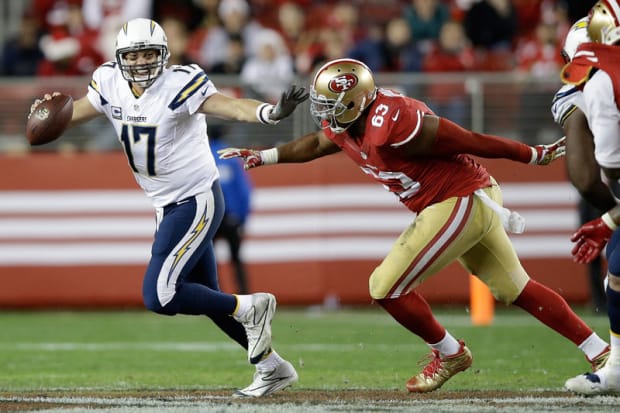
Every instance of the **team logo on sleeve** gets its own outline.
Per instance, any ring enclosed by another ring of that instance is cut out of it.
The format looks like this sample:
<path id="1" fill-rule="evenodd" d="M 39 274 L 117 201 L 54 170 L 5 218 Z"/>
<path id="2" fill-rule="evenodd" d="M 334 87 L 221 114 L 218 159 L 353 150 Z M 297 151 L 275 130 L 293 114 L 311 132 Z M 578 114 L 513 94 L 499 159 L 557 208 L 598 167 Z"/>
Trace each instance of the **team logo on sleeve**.
<path id="1" fill-rule="evenodd" d="M 358 81 L 357 76 L 351 73 L 347 73 L 335 77 L 331 79 L 328 85 L 329 90 L 335 93 L 339 93 L 347 91 L 353 88 L 357 85 Z"/>

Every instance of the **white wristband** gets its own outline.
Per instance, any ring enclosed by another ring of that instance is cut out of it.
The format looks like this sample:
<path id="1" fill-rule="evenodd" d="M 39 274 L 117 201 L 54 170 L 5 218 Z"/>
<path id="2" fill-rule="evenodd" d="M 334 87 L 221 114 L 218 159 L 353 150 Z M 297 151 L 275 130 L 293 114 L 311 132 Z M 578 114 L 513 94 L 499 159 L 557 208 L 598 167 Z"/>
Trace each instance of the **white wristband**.
<path id="1" fill-rule="evenodd" d="M 278 163 L 278 149 L 276 148 L 270 148 L 272 149 L 262 150 L 260 152 L 261 157 L 263 164 L 263 165 L 267 165 L 274 164 Z"/>
<path id="2" fill-rule="evenodd" d="M 269 116 L 275 106 L 267 103 L 263 103 L 256 108 L 256 116 L 259 121 L 264 124 L 275 125 L 280 121 L 270 119 Z"/>
<path id="3" fill-rule="evenodd" d="M 538 153 L 538 152 L 535 147 L 532 147 L 531 145 L 532 156 L 530 160 L 529 164 L 536 164 Z"/>
<path id="4" fill-rule="evenodd" d="M 604 213 L 601 218 L 603 221 L 610 229 L 615 231 L 618 227 L 618 225 L 614 222 L 609 213 Z"/>

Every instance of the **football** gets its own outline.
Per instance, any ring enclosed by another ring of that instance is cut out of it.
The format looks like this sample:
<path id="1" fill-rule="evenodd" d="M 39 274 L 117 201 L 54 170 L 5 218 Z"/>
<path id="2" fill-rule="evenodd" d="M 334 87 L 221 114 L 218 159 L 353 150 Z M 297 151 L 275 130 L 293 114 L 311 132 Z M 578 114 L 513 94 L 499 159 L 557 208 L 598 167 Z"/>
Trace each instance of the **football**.
<path id="1" fill-rule="evenodd" d="M 26 127 L 26 136 L 30 144 L 34 146 L 48 143 L 53 141 L 60 137 L 68 125 L 73 115 L 73 100 L 71 96 L 63 94 L 53 96 L 50 100 L 43 100 L 36 108 L 28 119 Z"/>

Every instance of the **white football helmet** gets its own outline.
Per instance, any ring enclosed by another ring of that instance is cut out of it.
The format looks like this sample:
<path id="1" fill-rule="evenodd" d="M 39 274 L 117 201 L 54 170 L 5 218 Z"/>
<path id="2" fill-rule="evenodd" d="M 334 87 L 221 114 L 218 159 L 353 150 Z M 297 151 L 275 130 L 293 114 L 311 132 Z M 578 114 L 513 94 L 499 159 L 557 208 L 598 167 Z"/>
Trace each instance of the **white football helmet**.
<path id="1" fill-rule="evenodd" d="M 572 60 L 579 45 L 591 41 L 588 32 L 589 17 L 584 17 L 573 24 L 566 36 L 561 54 L 566 64 Z"/>
<path id="2" fill-rule="evenodd" d="M 169 57 L 169 52 L 165 33 L 159 24 L 152 20 L 141 18 L 136 18 L 124 24 L 118 34 L 116 40 L 116 60 L 124 78 L 140 87 L 147 88 L 152 84 L 163 71 L 167 64 Z M 127 53 L 146 50 L 156 50 L 159 54 L 157 61 L 153 63 L 137 65 L 129 63 L 125 58 Z"/>
<path id="3" fill-rule="evenodd" d="M 600 0 L 591 8 L 589 15 L 588 33 L 592 41 L 609 45 L 616 44 L 620 39 L 620 6 L 617 0 Z"/>
<path id="4" fill-rule="evenodd" d="M 353 59 L 337 59 L 324 64 L 316 73 L 310 89 L 310 109 L 312 117 L 318 126 L 323 129 L 329 128 L 335 133 L 342 133 L 356 120 L 360 117 L 363 112 L 376 98 L 376 88 L 372 73 L 364 63 Z"/>

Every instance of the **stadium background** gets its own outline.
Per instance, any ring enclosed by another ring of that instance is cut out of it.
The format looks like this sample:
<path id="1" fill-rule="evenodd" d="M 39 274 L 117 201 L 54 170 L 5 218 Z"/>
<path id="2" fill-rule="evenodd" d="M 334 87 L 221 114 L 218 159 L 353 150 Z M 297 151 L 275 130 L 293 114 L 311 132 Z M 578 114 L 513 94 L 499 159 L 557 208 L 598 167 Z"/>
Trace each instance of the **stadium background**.
<path id="1" fill-rule="evenodd" d="M 104 29 L 72 31 L 67 17 L 86 10 L 86 3 L 107 5 L 108 17 L 122 12 L 122 1 L 3 0 L 0 5 L 0 38 L 3 45 L 0 90 L 0 276 L 4 286 L 0 293 L 0 307 L 139 307 L 142 276 L 148 256 L 153 226 L 153 211 L 132 178 L 110 128 L 101 120 L 72 130 L 61 140 L 45 147 L 29 148 L 24 137 L 25 121 L 31 102 L 42 93 L 57 90 L 79 97 L 86 91 L 89 71 L 79 72 L 106 54 L 81 56 L 85 44 L 95 45 Z M 464 35 L 458 49 L 442 54 L 436 37 L 410 39 L 400 46 L 397 58 L 388 46 L 385 29 L 417 1 L 297 1 L 293 3 L 305 7 L 305 32 L 314 40 L 280 50 L 289 58 L 292 76 L 286 83 L 307 84 L 311 68 L 323 59 L 351 55 L 373 57 L 372 51 L 383 50 L 374 68 L 379 85 L 394 88 L 428 102 L 437 112 L 475 130 L 502 135 L 532 144 L 553 142 L 562 132 L 551 120 L 550 101 L 559 84 L 559 50 L 564 33 L 579 13 L 570 1 L 512 1 L 509 13 L 515 23 L 511 36 L 478 44 Z M 250 172 L 256 191 L 243 253 L 249 266 L 250 289 L 274 291 L 281 304 L 308 304 L 335 301 L 347 304 L 368 304 L 367 278 L 410 217 L 397 201 L 371 182 L 347 160 L 339 155 L 304 166 L 278 166 Z M 508 162 L 483 161 L 503 185 L 506 205 L 519 211 L 527 220 L 526 234 L 512 237 L 527 269 L 574 304 L 590 300 L 586 268 L 571 263 L 569 236 L 579 224 L 576 207 L 579 197 L 566 180 L 563 161 L 543 169 Z M 207 1 L 153 1 L 148 8 L 151 18 L 175 17 L 187 30 L 188 44 L 205 45 L 209 31 L 221 26 L 215 15 L 227 8 L 242 7 L 237 0 Z M 272 145 L 314 128 L 305 105 L 277 127 L 232 124 L 211 119 L 208 124 L 221 126 L 231 145 Z M 274 99 L 237 69 L 218 67 L 207 60 L 204 46 L 183 57 L 201 64 L 222 92 Z M 432 303 L 459 304 L 469 301 L 468 278 L 458 266 L 451 266 L 422 287 Z M 246 3 L 252 23 L 281 33 L 277 15 L 284 1 L 251 1 Z M 465 1 L 421 1 L 445 6 L 446 14 L 438 29 L 448 22 L 465 26 L 470 5 Z M 234 290 L 225 249 L 218 246 L 223 289 Z M 26 54 L 29 29 L 36 28 L 35 50 Z M 413 70 L 402 67 L 410 56 L 420 58 Z M 199 22 L 194 8 L 206 7 Z M 276 84 L 279 79 L 263 79 L 261 83 Z M 585 11 L 587 2 L 574 2 Z M 248 61 L 253 55 L 248 50 L 243 60 Z"/>

